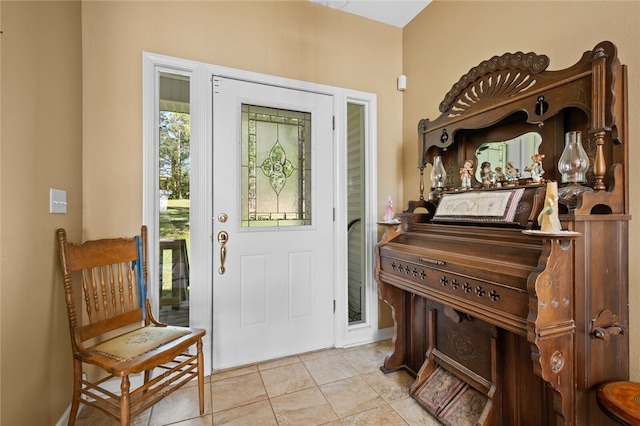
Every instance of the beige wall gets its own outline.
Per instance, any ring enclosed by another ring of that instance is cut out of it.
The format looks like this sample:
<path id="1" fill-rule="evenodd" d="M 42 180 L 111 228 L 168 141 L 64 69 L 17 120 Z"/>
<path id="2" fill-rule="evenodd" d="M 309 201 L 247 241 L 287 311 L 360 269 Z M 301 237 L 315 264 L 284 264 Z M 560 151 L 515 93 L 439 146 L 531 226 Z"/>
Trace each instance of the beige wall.
<path id="1" fill-rule="evenodd" d="M 81 34 L 79 2 L 20 2 L 1 1 L 1 59 L 0 204 L 0 246 L 1 254 L 0 288 L 1 348 L 0 353 L 1 425 L 54 425 L 68 404 L 71 386 L 71 356 L 61 280 L 57 267 L 57 251 L 55 245 L 55 228 L 66 227 L 71 238 L 79 239 L 81 235 L 81 126 L 82 120 L 81 97 Z M 49 187 L 67 190 L 68 211 L 66 215 L 49 215 Z"/>
<path id="2" fill-rule="evenodd" d="M 403 31 L 299 0 L 295 2 L 138 2 L 134 1 L 32 2 L 0 1 L 1 52 L 0 153 L 0 425 L 54 425 L 69 403 L 71 366 L 67 326 L 60 280 L 58 276 L 54 231 L 58 227 L 67 227 L 71 240 L 137 232 L 142 216 L 142 145 L 141 52 L 146 51 L 269 74 L 376 93 L 378 98 L 379 215 L 387 196 L 406 201 L 417 192 L 415 161 L 415 130 L 419 118 L 436 116 L 439 101 L 457 78 L 473 66 L 495 54 L 518 50 L 548 53 L 556 70 L 574 63 L 583 52 L 605 38 L 615 42 L 630 70 L 630 93 L 638 93 L 638 3 L 487 3 L 435 2 Z M 48 188 L 66 189 L 70 211 L 65 215 L 48 214 Z M 632 312 L 633 374 L 639 378 L 637 318 Z M 639 205 L 632 200 L 631 236 L 640 237 Z M 410 79 L 404 95 L 395 90 L 395 78 L 404 71 Z M 631 286 L 637 283 L 640 265 L 631 264 Z M 631 98 L 630 117 L 638 116 L 638 102 Z M 640 302 L 640 290 L 632 288 L 632 306 Z M 638 123 L 631 121 L 631 136 L 639 135 Z M 638 147 L 630 146 L 631 158 L 639 158 Z M 462 26 L 481 28 L 469 35 Z M 630 190 L 637 200 L 640 191 L 637 185 Z M 632 238 L 632 250 L 638 251 L 638 238 Z"/>
<path id="3" fill-rule="evenodd" d="M 394 88 L 402 67 L 402 30 L 303 1 L 289 2 L 240 2 L 198 1 L 192 2 L 88 1 L 80 3 L 2 1 L 2 123 L 13 123 L 2 128 L 2 288 L 2 348 L 1 393 L 2 424 L 54 424 L 69 403 L 71 366 L 68 334 L 57 268 L 54 230 L 61 225 L 71 229 L 70 240 L 136 233 L 142 219 L 142 52 L 145 51 L 278 76 L 375 93 L 378 98 L 378 132 L 381 181 L 379 185 L 379 215 L 388 195 L 402 200 L 401 137 L 403 95 Z M 60 216 L 48 215 L 48 187 L 67 189 L 70 213 Z M 7 255 L 7 248 L 15 244 L 15 254 Z M 33 395 L 39 395 L 42 403 L 33 404 Z"/>
<path id="4" fill-rule="evenodd" d="M 418 173 L 416 165 L 417 122 L 422 118 L 434 119 L 439 116 L 438 106 L 447 92 L 460 77 L 482 61 L 503 53 L 519 51 L 546 54 L 551 60 L 549 69 L 563 69 L 576 63 L 584 51 L 591 50 L 599 41 L 608 40 L 617 45 L 619 59 L 629 68 L 629 111 L 630 201 L 630 208 L 633 219 L 630 223 L 630 253 L 635 254 L 631 258 L 629 274 L 630 294 L 630 341 L 631 377 L 640 380 L 640 309 L 640 263 L 635 260 L 640 249 L 640 187 L 635 169 L 640 161 L 640 146 L 637 142 L 640 131 L 640 99 L 637 95 L 640 91 L 640 2 L 585 1 L 553 2 L 532 1 L 528 2 L 436 1 L 427 7 L 425 11 L 404 28 L 403 59 L 409 86 L 404 98 L 403 129 L 405 174 L 404 185 L 407 199 L 415 198 L 418 193 Z"/>
<path id="5" fill-rule="evenodd" d="M 83 224 L 85 236 L 93 238 L 103 234 L 136 232 L 142 217 L 142 97 L 141 65 L 143 51 L 295 79 L 371 92 L 378 95 L 378 123 L 379 157 L 386 159 L 379 169 L 383 178 L 379 182 L 380 216 L 387 194 L 398 200 L 402 198 L 401 140 L 402 94 L 394 88 L 402 67 L 402 30 L 304 1 L 290 2 L 125 2 L 84 2 L 83 7 L 84 138 L 83 182 L 84 186 Z M 128 207 L 115 216 L 112 208 L 118 204 Z"/>

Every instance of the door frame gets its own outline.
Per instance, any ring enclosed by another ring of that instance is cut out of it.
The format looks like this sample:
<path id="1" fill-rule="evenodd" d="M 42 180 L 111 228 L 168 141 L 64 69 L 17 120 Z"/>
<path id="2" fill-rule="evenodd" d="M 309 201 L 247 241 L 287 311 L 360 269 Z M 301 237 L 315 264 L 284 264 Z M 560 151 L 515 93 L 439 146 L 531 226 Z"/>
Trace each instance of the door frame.
<path id="1" fill-rule="evenodd" d="M 392 329 L 378 330 L 378 290 L 373 274 L 374 264 L 374 249 L 377 242 L 377 133 L 377 98 L 375 94 L 219 66 L 146 52 L 143 52 L 142 80 L 143 84 L 143 220 L 149 230 L 148 259 L 158 258 L 159 201 L 158 174 L 158 100 L 160 71 L 190 76 L 191 152 L 191 201 L 190 216 L 191 230 L 190 281 L 205 284 L 191 287 L 190 312 L 190 326 L 204 328 L 209 331 L 203 340 L 205 375 L 211 372 L 212 288 L 215 275 L 213 269 L 214 244 L 213 235 L 212 177 L 213 103 L 212 95 L 213 75 L 250 81 L 256 83 L 313 92 L 332 96 L 334 114 L 333 157 L 335 181 L 334 200 L 334 292 L 335 298 L 334 347 L 347 347 L 391 337 Z M 356 103 L 366 106 L 366 176 L 365 180 L 366 208 L 366 258 L 368 262 L 366 282 L 366 321 L 350 326 L 348 319 L 347 281 L 346 134 L 346 115 L 347 103 Z M 158 266 L 155 261 L 148 261 L 148 293 L 156 315 L 158 308 Z M 346 226 L 335 226 L 340 223 Z"/>

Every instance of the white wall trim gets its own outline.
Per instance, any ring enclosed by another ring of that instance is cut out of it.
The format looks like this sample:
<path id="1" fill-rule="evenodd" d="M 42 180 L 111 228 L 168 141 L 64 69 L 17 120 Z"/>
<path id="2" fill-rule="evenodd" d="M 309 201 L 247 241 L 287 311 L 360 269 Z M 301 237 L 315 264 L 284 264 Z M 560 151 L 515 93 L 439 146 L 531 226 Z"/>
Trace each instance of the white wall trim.
<path id="1" fill-rule="evenodd" d="M 191 139 L 192 159 L 191 167 L 192 183 L 190 190 L 194 204 L 190 212 L 191 228 L 197 230 L 191 234 L 191 259 L 190 272 L 192 281 L 203 284 L 191 287 L 190 314 L 190 324 L 194 327 L 203 328 L 208 331 L 203 339 L 204 371 L 207 376 L 211 370 L 211 323 L 212 319 L 210 306 L 212 277 L 210 272 L 212 262 L 211 229 L 211 204 L 199 200 L 210 199 L 207 191 L 210 187 L 211 133 L 211 85 L 207 78 L 206 66 L 197 62 L 150 54 L 143 51 L 143 222 L 148 225 L 149 236 L 148 259 L 158 259 L 159 206 L 158 167 L 159 156 L 158 149 L 158 111 L 159 73 L 164 72 L 190 76 Z M 148 293 L 157 316 L 158 311 L 159 279 L 158 263 L 154 261 L 148 261 L 149 284 Z"/>
<path id="2" fill-rule="evenodd" d="M 387 332 L 381 334 L 378 328 L 378 290 L 374 275 L 375 259 L 375 247 L 377 243 L 377 223 L 376 219 L 377 193 L 377 100 L 376 94 L 343 89 L 337 107 L 336 131 L 340 141 L 336 159 L 338 179 L 336 223 L 347 224 L 348 213 L 346 208 L 347 196 L 346 163 L 347 159 L 346 144 L 347 137 L 346 108 L 348 103 L 362 105 L 365 110 L 365 151 L 363 155 L 366 163 L 364 188 L 365 200 L 365 213 L 363 219 L 365 227 L 365 278 L 365 319 L 362 323 L 348 325 L 348 295 L 346 279 L 347 275 L 347 233 L 339 234 L 338 240 L 336 267 L 336 332 L 336 346 L 343 347 L 353 346 L 383 339 Z"/>
<path id="3" fill-rule="evenodd" d="M 334 225 L 335 237 L 334 261 L 336 266 L 334 289 L 336 312 L 334 323 L 334 346 L 345 346 L 379 340 L 381 335 L 377 327 L 378 290 L 373 275 L 375 246 L 377 235 L 376 221 L 377 191 L 376 179 L 377 123 L 376 95 L 347 89 L 186 60 L 143 51 L 143 222 L 148 225 L 150 238 L 149 259 L 156 259 L 158 255 L 157 240 L 159 220 L 157 129 L 159 76 L 160 71 L 189 75 L 191 83 L 191 113 L 192 187 L 191 230 L 191 258 L 192 266 L 190 270 L 193 280 L 205 284 L 191 288 L 191 325 L 208 329 L 204 342 L 205 373 L 211 371 L 211 353 L 213 262 L 212 230 L 213 226 L 212 197 L 212 95 L 213 75 L 263 84 L 324 94 L 333 96 L 336 125 L 334 137 L 334 160 L 336 224 L 346 224 L 346 166 L 340 162 L 345 162 L 346 136 L 346 102 L 362 103 L 367 109 L 366 160 L 368 166 L 365 193 L 369 195 L 367 201 L 367 258 L 370 262 L 367 280 L 366 323 L 348 327 L 346 257 L 346 227 Z M 158 305 L 158 265 L 149 261 L 149 295 L 156 310 Z"/>

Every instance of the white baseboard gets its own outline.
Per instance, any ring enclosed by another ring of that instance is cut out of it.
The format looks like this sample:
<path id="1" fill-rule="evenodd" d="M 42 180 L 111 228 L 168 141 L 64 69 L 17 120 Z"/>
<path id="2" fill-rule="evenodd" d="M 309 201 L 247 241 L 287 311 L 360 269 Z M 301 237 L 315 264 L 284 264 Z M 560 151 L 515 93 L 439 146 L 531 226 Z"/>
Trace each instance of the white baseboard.
<path id="1" fill-rule="evenodd" d="M 394 327 L 384 328 L 386 329 L 371 330 L 368 326 L 358 332 L 357 331 L 352 333 L 348 336 L 343 341 L 336 344 L 336 347 L 347 348 L 389 339 L 393 337 L 394 331 Z"/>
<path id="2" fill-rule="evenodd" d="M 69 416 L 71 408 L 71 405 L 69 405 L 58 421 L 55 426 L 64 426 L 68 424 Z"/>
<path id="3" fill-rule="evenodd" d="M 387 340 L 392 338 L 394 334 L 394 327 L 388 327 L 390 328 L 380 329 L 378 330 L 375 337 L 375 341 Z"/>

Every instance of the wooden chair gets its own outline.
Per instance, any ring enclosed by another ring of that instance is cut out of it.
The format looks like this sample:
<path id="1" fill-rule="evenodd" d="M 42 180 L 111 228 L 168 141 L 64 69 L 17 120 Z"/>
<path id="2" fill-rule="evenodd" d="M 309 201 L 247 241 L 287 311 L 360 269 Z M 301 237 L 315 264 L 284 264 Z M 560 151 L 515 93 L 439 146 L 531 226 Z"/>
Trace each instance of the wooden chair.
<path id="1" fill-rule="evenodd" d="M 120 420 L 121 425 L 129 425 L 131 418 L 145 411 L 163 398 L 197 377 L 200 415 L 204 414 L 204 384 L 202 342 L 205 330 L 192 328 L 168 326 L 157 321 L 153 316 L 149 300 L 146 296 L 147 280 L 147 229 L 143 225 L 140 237 L 105 239 L 75 244 L 67 241 L 65 229 L 57 229 L 57 235 L 71 339 L 74 371 L 73 400 L 68 424 L 73 426 L 80 404 L 85 404 Z M 76 309 L 72 277 L 81 283 L 85 312 Z M 104 386 L 112 378 L 120 378 L 120 395 Z M 143 381 L 139 387 L 131 389 L 130 376 L 142 373 Z M 98 369 L 86 372 L 82 369 L 87 363 L 104 370 L 96 380 L 86 378 L 100 374 Z M 189 351 L 195 344 L 195 353 Z"/>
<path id="2" fill-rule="evenodd" d="M 615 381 L 601 384 L 597 390 L 596 397 L 599 406 L 609 417 L 624 425 L 640 425 L 640 383 L 625 381 Z"/>

